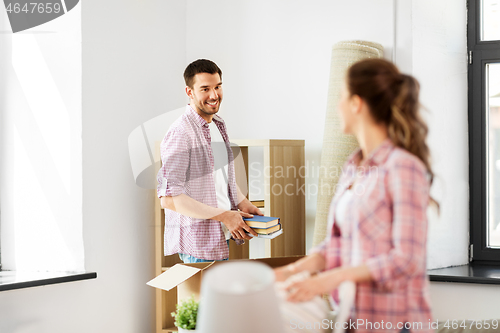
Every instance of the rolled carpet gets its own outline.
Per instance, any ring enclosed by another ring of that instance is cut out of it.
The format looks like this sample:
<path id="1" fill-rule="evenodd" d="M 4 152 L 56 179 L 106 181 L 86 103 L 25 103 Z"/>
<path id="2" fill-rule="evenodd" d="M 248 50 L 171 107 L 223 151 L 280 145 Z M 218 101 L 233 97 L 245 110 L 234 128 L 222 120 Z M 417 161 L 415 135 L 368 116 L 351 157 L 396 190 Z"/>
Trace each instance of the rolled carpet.
<path id="1" fill-rule="evenodd" d="M 327 217 L 331 200 L 335 192 L 335 188 L 341 173 L 341 169 L 348 156 L 359 146 L 354 136 L 341 133 L 340 120 L 337 110 L 341 90 L 345 77 L 347 69 L 354 63 L 366 58 L 381 58 L 383 55 L 383 48 L 381 44 L 364 41 L 343 41 L 334 45 L 332 51 L 327 107 L 325 119 L 324 135 L 319 173 L 317 206 L 313 244 L 314 246 L 320 243 L 326 236 L 327 221 Z"/>

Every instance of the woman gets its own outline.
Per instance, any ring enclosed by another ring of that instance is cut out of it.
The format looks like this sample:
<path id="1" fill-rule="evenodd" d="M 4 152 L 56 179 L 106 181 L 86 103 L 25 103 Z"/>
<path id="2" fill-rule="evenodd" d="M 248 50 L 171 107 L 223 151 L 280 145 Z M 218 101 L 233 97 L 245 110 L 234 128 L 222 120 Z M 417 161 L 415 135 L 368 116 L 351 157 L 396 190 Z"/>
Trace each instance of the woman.
<path id="1" fill-rule="evenodd" d="M 419 116 L 418 83 L 413 77 L 400 73 L 392 63 L 381 59 L 366 59 L 355 64 L 348 70 L 339 105 L 343 132 L 355 135 L 361 148 L 347 160 L 330 208 L 326 241 L 312 250 L 312 254 L 290 265 L 275 269 L 276 280 L 281 281 L 300 271 L 321 272 L 305 280 L 294 284 L 288 288 L 290 301 L 300 302 L 325 293 L 330 293 L 335 297 L 335 290 L 343 281 L 353 281 L 356 285 L 355 309 L 352 314 L 355 332 L 431 332 L 431 313 L 429 301 L 429 284 L 426 274 L 427 208 L 430 202 L 437 203 L 428 195 L 433 176 L 429 160 L 429 150 L 426 144 L 427 127 Z"/>

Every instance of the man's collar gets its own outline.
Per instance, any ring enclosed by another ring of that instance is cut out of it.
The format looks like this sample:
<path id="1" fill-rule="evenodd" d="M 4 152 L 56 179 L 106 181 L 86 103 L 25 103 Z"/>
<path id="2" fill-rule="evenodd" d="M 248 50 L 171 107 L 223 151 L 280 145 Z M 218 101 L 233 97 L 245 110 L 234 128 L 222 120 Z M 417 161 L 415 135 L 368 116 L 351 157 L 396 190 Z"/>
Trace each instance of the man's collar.
<path id="1" fill-rule="evenodd" d="M 189 103 L 186 107 L 186 113 L 187 115 L 193 122 L 201 127 L 206 127 L 208 126 L 208 122 L 202 117 L 192 108 L 190 104 Z M 212 117 L 212 121 L 221 122 L 219 123 L 224 123 L 224 122 L 221 117 L 216 114 Z"/>
<path id="2" fill-rule="evenodd" d="M 200 127 L 207 127 L 208 125 L 207 121 L 202 117 L 188 104 L 186 107 L 186 113 L 187 115 L 191 120 L 192 121 Z"/>
<path id="3" fill-rule="evenodd" d="M 212 119 L 214 121 L 224 123 L 224 121 L 221 117 L 216 114 L 215 114 Z"/>

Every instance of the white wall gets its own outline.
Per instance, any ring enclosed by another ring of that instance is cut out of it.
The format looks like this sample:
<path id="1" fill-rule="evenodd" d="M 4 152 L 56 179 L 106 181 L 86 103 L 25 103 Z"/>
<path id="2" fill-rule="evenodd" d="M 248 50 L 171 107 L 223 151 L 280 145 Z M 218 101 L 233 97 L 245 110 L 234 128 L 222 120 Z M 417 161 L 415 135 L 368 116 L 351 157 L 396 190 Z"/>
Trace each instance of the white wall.
<path id="1" fill-rule="evenodd" d="M 222 67 L 225 93 L 220 113 L 226 120 L 230 137 L 234 139 L 282 138 L 305 139 L 307 165 L 312 176 L 306 178 L 306 248 L 311 249 L 315 218 L 317 186 L 324 127 L 331 49 L 336 42 L 352 39 L 362 39 L 377 42 L 384 46 L 386 58 L 393 59 L 394 37 L 396 41 L 396 61 L 403 71 L 414 74 L 422 84 L 422 101 L 429 111 L 426 115 L 430 129 L 429 138 L 437 180 L 432 192 L 441 202 L 442 212 L 439 218 L 431 214 L 430 229 L 429 268 L 463 264 L 467 263 L 468 225 L 468 190 L 467 137 L 465 3 L 455 1 L 444 1 L 437 4 L 432 1 L 399 1 L 397 5 L 396 34 L 394 30 L 394 2 L 390 0 L 342 2 L 322 0 L 308 1 L 266 1 L 240 2 L 220 0 L 215 2 L 187 1 L 187 61 L 203 57 L 212 59 Z M 205 38 L 199 33 L 206 28 L 206 17 L 217 17 L 217 24 L 210 28 L 210 38 Z M 356 14 L 351 13 L 357 7 Z"/>
<path id="2" fill-rule="evenodd" d="M 439 217 L 431 213 L 430 226 L 428 260 L 430 268 L 465 264 L 468 262 L 469 224 L 468 149 L 467 86 L 466 27 L 466 1 L 439 1 L 426 0 L 412 2 L 413 50 L 413 73 L 421 83 L 421 101 L 428 110 L 424 115 L 429 125 L 429 144 L 431 148 L 432 164 L 437 177 L 431 192 L 441 204 L 441 213 Z"/>
<path id="3" fill-rule="evenodd" d="M 187 60 L 191 61 L 203 56 L 216 62 L 223 70 L 224 98 L 220 113 L 227 123 L 230 139 L 305 139 L 305 154 L 309 174 L 314 176 L 306 178 L 306 249 L 311 249 L 314 229 L 317 187 L 325 117 L 332 46 L 339 41 L 357 39 L 373 41 L 382 44 L 390 56 L 392 52 L 393 28 L 393 13 L 392 0 L 360 1 L 303 0 L 283 1 L 239 1 L 221 0 L 206 2 L 191 0 L 187 2 Z M 207 17 L 215 18 L 215 24 L 207 26 Z"/>
<path id="4" fill-rule="evenodd" d="M 22 290 L 0 292 L 0 333 L 51 333 L 126 332 L 135 333 L 152 332 L 154 327 L 154 289 L 144 284 L 154 276 L 153 254 L 153 192 L 136 186 L 130 165 L 127 138 L 131 131 L 139 125 L 167 110 L 174 109 L 185 101 L 175 88 L 182 82 L 182 72 L 185 66 L 185 5 L 183 1 L 86 0 L 82 2 L 83 84 L 83 233 L 85 248 L 85 268 L 98 274 L 98 279 Z"/>
<path id="5" fill-rule="evenodd" d="M 464 264 L 468 262 L 469 201 L 468 194 L 468 141 L 467 96 L 466 19 L 466 1 L 449 0 L 445 1 L 419 0 L 412 2 L 412 67 L 413 73 L 421 83 L 421 97 L 423 105 L 430 111 L 425 115 L 429 125 L 429 141 L 433 158 L 433 167 L 437 177 L 432 193 L 441 203 L 441 213 L 439 217 L 431 213 L 430 224 L 428 262 L 429 267 L 440 267 Z M 456 319 L 470 319 L 479 320 L 499 318 L 500 306 L 497 301 L 500 296 L 500 287 L 493 285 L 433 282 L 430 287 L 434 318 L 439 320 Z"/>
<path id="6" fill-rule="evenodd" d="M 496 285 L 467 284 L 459 283 L 433 282 L 431 285 L 431 303 L 433 307 L 433 316 L 435 320 L 445 321 L 449 319 L 462 319 L 479 320 L 500 319 L 500 305 L 498 301 L 500 298 L 500 288 Z"/>

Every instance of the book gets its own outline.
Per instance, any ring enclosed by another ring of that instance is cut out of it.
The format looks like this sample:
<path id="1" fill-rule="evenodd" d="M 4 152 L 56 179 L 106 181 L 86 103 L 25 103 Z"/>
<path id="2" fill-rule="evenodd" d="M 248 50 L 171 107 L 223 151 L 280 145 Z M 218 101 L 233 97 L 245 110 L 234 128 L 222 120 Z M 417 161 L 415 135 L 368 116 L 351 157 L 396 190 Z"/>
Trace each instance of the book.
<path id="1" fill-rule="evenodd" d="M 283 229 L 281 229 L 279 230 L 274 232 L 270 234 L 258 234 L 258 236 L 254 236 L 251 234 L 247 233 L 247 235 L 256 238 L 273 239 L 282 234 L 283 233 Z"/>
<path id="2" fill-rule="evenodd" d="M 277 223 L 279 224 L 272 226 L 268 228 L 251 228 L 258 234 L 270 234 L 281 229 L 281 224 Z"/>
<path id="3" fill-rule="evenodd" d="M 264 200 L 258 200 L 254 201 L 251 201 L 252 204 L 259 208 L 263 208 L 265 207 L 264 204 Z"/>
<path id="4" fill-rule="evenodd" d="M 247 224 L 249 226 L 253 228 L 268 228 L 276 225 L 280 223 L 280 218 L 274 217 L 273 217 L 254 215 L 254 217 L 252 218 L 243 218 L 243 219 Z"/>

